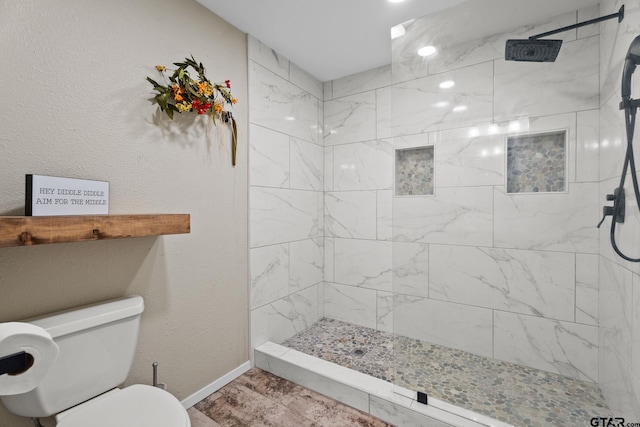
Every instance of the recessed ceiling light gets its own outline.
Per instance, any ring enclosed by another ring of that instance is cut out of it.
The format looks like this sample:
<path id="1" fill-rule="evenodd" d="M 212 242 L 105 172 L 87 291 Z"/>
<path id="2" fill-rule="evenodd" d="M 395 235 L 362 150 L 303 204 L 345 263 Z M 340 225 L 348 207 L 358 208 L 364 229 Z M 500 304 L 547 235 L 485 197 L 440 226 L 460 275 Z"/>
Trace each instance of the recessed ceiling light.
<path id="1" fill-rule="evenodd" d="M 453 108 L 452 111 L 457 112 L 461 112 L 467 110 L 467 106 L 461 105 L 460 105 Z"/>
<path id="2" fill-rule="evenodd" d="M 399 24 L 391 28 L 391 39 L 395 39 L 401 37 L 405 35 L 406 31 L 403 25 Z"/>
<path id="3" fill-rule="evenodd" d="M 439 84 L 439 87 L 443 89 L 447 89 L 453 87 L 455 84 L 455 82 L 451 80 L 446 80 L 448 81 L 444 81 Z"/>
<path id="4" fill-rule="evenodd" d="M 423 56 L 423 57 L 430 56 L 436 53 L 437 51 L 437 49 L 433 46 L 425 46 L 417 50 L 418 55 Z"/>

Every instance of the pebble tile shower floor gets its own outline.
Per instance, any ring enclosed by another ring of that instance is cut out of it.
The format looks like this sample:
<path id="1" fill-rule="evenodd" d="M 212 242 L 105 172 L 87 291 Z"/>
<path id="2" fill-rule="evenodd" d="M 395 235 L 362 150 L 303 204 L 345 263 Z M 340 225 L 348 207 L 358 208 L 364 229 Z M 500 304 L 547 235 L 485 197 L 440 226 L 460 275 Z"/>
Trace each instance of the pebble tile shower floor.
<path id="1" fill-rule="evenodd" d="M 608 407 L 597 385 L 568 377 L 476 355 L 470 353 L 399 336 L 335 320 L 325 318 L 284 342 L 283 345 L 296 350 L 381 379 L 392 382 L 409 389 L 422 391 L 433 397 L 516 426 L 587 426 L 592 417 L 612 417 Z"/>

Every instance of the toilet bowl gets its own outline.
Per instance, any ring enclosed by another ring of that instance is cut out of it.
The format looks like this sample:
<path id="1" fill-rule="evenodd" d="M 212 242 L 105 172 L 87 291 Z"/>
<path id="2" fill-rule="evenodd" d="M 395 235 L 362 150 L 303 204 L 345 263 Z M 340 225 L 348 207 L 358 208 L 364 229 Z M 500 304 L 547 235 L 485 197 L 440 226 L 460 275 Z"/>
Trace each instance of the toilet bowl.
<path id="1" fill-rule="evenodd" d="M 170 394 L 158 388 L 146 385 L 137 384 L 121 389 L 114 389 L 85 403 L 65 411 L 56 416 L 56 427 L 114 427 L 118 426 L 147 427 L 190 427 L 189 417 L 179 401 Z"/>
<path id="2" fill-rule="evenodd" d="M 137 384 L 122 388 L 118 388 L 126 379 L 131 368 L 136 348 L 141 314 L 144 309 L 143 299 L 138 295 L 48 315 L 25 321 L 46 330 L 59 348 L 59 353 L 45 377 L 34 389 L 26 393 L 4 396 L 0 398 L 8 410 L 18 415 L 34 418 L 54 416 L 58 427 L 191 427 L 186 409 L 172 394 L 153 386 Z"/>

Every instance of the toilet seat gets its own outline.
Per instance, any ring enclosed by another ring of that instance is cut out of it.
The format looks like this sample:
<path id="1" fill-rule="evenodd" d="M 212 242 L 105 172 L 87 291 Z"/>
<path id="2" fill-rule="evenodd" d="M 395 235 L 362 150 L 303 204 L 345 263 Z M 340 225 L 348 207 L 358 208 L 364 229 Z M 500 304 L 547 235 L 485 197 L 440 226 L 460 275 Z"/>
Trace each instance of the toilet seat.
<path id="1" fill-rule="evenodd" d="M 56 417 L 56 427 L 161 427 L 191 427 L 188 415 L 181 403 L 171 394 L 158 388 L 146 385 L 137 384 L 121 389 L 114 389 L 84 403 L 60 413 Z"/>

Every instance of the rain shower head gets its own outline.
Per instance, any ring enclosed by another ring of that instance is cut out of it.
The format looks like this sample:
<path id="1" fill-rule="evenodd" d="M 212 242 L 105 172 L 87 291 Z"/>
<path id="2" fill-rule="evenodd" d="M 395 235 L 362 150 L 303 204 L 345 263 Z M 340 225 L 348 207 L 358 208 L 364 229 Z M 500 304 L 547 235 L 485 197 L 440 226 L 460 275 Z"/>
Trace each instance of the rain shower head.
<path id="1" fill-rule="evenodd" d="M 520 40 L 514 39 L 512 40 L 507 40 L 505 50 L 505 59 L 515 61 L 540 62 L 554 62 L 558 56 L 563 40 L 535 39 L 526 39 Z"/>
<path id="2" fill-rule="evenodd" d="M 517 39 L 507 40 L 505 48 L 505 60 L 533 62 L 554 62 L 558 54 L 563 40 L 559 40 L 541 39 L 544 37 L 577 28 L 615 18 L 620 22 L 624 19 L 624 5 L 622 5 L 617 13 L 612 14 L 557 29 L 533 36 L 528 39 L 518 40 Z"/>

